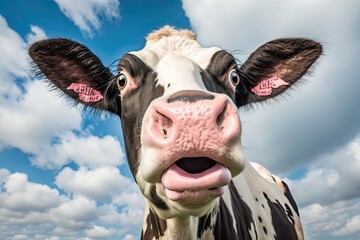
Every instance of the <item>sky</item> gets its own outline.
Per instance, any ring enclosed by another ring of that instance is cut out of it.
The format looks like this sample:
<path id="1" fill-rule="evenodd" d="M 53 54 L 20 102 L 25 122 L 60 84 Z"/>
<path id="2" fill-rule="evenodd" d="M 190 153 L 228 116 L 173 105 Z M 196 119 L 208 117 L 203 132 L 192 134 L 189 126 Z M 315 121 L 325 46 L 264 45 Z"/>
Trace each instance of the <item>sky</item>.
<path id="1" fill-rule="evenodd" d="M 119 118 L 110 115 L 95 116 L 72 107 L 55 92 L 50 91 L 49 86 L 43 81 L 33 77 L 27 51 L 28 45 L 40 39 L 62 37 L 72 39 L 88 46 L 106 65 L 115 71 L 116 61 L 126 52 L 141 49 L 149 32 L 165 25 L 192 29 L 197 35 L 199 41 L 204 47 L 218 46 L 232 52 L 242 63 L 259 46 L 270 40 L 283 37 L 303 37 L 315 39 L 324 45 L 324 54 L 303 82 L 279 99 L 255 106 L 251 109 L 240 109 L 243 131 L 242 140 L 247 160 L 261 163 L 288 183 L 299 206 L 306 239 L 360 239 L 360 72 L 359 68 L 360 44 L 360 2 L 355 0 L 292 0 L 218 0 L 179 1 L 169 0 L 146 1 L 126 0 L 40 0 L 36 1 L 16 0 L 5 0 L 0 3 L 0 239 L 140 239 L 144 203 L 127 165 Z"/>

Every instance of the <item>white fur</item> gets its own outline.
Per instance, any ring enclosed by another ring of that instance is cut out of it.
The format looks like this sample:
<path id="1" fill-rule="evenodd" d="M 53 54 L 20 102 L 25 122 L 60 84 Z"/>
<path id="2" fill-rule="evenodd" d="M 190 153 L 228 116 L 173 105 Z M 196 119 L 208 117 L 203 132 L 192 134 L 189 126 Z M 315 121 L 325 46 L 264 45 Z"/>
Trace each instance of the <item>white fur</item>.
<path id="1" fill-rule="evenodd" d="M 201 77 L 199 68 L 194 62 L 187 58 L 182 56 L 171 54 L 166 54 L 161 60 L 157 66 L 156 71 L 158 75 L 158 84 L 164 86 L 165 90 L 164 96 L 167 96 L 178 91 L 183 90 L 206 90 Z"/>
<path id="2" fill-rule="evenodd" d="M 130 53 L 138 57 L 150 67 L 158 73 L 158 84 L 165 88 L 164 96 L 166 96 L 177 91 L 189 89 L 196 90 L 206 90 L 201 78 L 200 71 L 209 65 L 212 55 L 221 49 L 216 47 L 208 48 L 202 48 L 195 40 L 182 36 L 176 35 L 163 38 L 155 42 L 148 42 L 142 50 Z M 171 87 L 167 87 L 169 83 Z"/>

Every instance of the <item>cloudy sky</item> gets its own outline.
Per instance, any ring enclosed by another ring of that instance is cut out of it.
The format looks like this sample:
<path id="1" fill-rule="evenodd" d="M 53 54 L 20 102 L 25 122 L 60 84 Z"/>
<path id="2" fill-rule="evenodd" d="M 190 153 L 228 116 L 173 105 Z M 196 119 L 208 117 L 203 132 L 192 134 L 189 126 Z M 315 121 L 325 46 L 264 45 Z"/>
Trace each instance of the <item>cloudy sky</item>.
<path id="1" fill-rule="evenodd" d="M 325 53 L 305 81 L 283 98 L 241 112 L 243 127 L 243 143 L 248 160 L 261 163 L 276 174 L 286 179 L 299 205 L 307 239 L 360 239 L 360 58 L 360 2 L 353 0 L 300 0 L 296 1 L 278 0 L 165 1 L 95 0 L 70 0 L 36 1 L 15 0 L 0 2 L 0 239 L 138 239 L 142 222 L 143 202 L 126 164 L 122 135 L 118 118 L 109 116 L 94 116 L 72 108 L 54 92 L 50 92 L 45 82 L 32 78 L 27 53 L 28 45 L 39 39 L 59 37 L 67 37 L 85 44 L 109 66 L 126 52 L 142 48 L 147 33 L 166 24 L 193 29 L 204 46 L 219 46 L 230 51 L 235 51 L 237 58 L 244 62 L 249 54 L 262 44 L 275 38 L 284 37 L 303 37 L 312 38 L 324 44 Z"/>

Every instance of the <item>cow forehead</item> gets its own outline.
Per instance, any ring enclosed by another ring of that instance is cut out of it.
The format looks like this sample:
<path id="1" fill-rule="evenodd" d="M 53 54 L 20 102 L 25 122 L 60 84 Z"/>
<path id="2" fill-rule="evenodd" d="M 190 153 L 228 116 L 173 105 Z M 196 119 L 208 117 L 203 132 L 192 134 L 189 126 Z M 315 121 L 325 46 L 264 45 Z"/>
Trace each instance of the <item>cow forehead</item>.
<path id="1" fill-rule="evenodd" d="M 164 36 L 162 38 L 149 41 L 149 39 L 145 46 L 142 50 L 130 52 L 132 54 L 136 56 L 141 59 L 144 63 L 154 70 L 156 70 L 159 63 L 165 58 L 170 55 L 181 56 L 190 60 L 196 64 L 202 69 L 206 69 L 210 62 L 213 55 L 222 49 L 217 47 L 203 48 L 195 39 L 179 34 Z"/>
<path id="2" fill-rule="evenodd" d="M 152 37 L 149 41 L 149 37 L 144 49 L 129 53 L 136 56 L 155 72 L 157 73 L 157 84 L 162 86 L 165 90 L 163 96 L 164 97 L 181 90 L 207 90 L 202 80 L 201 71 L 206 69 L 209 65 L 215 52 L 223 50 L 217 47 L 203 48 L 200 45 L 193 36 L 189 36 L 187 31 L 185 35 L 182 31 L 172 29 L 167 35 L 158 34 L 159 37 Z"/>

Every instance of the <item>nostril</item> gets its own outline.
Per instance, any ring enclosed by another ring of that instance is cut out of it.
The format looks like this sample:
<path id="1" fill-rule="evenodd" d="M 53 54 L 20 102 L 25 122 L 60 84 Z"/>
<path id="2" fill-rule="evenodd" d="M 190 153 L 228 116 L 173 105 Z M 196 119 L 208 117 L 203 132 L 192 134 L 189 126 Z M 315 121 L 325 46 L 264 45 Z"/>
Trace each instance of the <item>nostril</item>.
<path id="1" fill-rule="evenodd" d="M 157 129 L 159 129 L 162 133 L 165 139 L 167 136 L 169 132 L 172 127 L 173 123 L 171 119 L 165 115 L 157 111 L 156 110 L 156 115 L 155 122 L 156 122 L 158 126 Z"/>
<path id="2" fill-rule="evenodd" d="M 224 128 L 223 124 L 225 120 L 226 110 L 227 106 L 225 104 L 223 108 L 221 111 L 216 120 L 217 126 L 221 128 L 222 129 Z"/>

